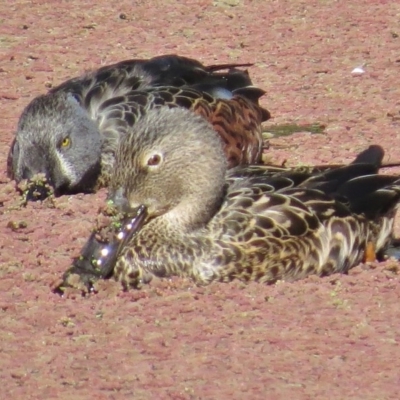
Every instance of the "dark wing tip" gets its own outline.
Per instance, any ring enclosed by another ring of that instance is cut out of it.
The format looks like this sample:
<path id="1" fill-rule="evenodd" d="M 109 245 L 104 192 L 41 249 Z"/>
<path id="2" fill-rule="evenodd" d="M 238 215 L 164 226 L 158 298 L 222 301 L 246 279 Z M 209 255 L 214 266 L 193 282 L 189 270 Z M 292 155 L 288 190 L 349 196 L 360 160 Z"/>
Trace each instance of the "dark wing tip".
<path id="1" fill-rule="evenodd" d="M 365 150 L 358 154 L 356 158 L 352 163 L 353 164 L 357 164 L 362 163 L 375 165 L 375 166 L 379 167 L 381 166 L 384 155 L 385 154 L 383 148 L 379 145 L 371 145 Z"/>

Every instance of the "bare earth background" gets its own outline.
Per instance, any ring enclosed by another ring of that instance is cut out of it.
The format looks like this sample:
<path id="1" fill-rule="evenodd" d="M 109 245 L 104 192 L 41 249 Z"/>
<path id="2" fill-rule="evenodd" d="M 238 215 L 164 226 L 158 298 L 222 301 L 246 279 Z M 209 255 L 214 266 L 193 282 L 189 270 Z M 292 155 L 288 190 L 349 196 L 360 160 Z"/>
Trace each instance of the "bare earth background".
<path id="1" fill-rule="evenodd" d="M 118 0 L 24 1 L 0 2 L 0 166 L 0 398 L 33 399 L 398 399 L 400 386 L 399 309 L 400 294 L 398 264 L 392 261 L 354 268 L 349 275 L 266 286 L 255 284 L 217 284 L 198 289 L 186 280 L 157 281 L 142 291 L 123 293 L 115 282 L 104 282 L 99 293 L 86 299 L 71 295 L 63 298 L 51 293 L 49 285 L 61 275 L 87 239 L 94 217 L 107 192 L 65 198 L 20 208 L 15 186 L 5 175 L 6 156 L 19 115 L 31 99 L 64 80 L 90 69 L 119 60 L 174 53 L 196 58 L 205 63 L 256 62 L 250 71 L 255 83 L 268 91 L 262 102 L 275 117 L 268 123 L 320 123 L 326 125 L 325 134 L 297 133 L 289 138 L 272 138 L 269 153 L 278 161 L 288 160 L 288 165 L 350 161 L 359 151 L 372 143 L 380 143 L 387 152 L 387 160 L 400 160 L 400 3 L 385 1 L 329 1 L 325 0 L 225 1 Z M 366 74 L 352 77 L 352 69 L 364 65 Z"/>

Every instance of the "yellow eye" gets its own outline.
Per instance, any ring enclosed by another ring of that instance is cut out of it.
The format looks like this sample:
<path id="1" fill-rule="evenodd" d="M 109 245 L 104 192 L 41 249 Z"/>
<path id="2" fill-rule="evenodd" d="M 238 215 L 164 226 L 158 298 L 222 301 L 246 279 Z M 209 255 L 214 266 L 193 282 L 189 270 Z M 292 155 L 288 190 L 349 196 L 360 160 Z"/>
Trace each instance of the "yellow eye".
<path id="1" fill-rule="evenodd" d="M 62 145 L 60 146 L 65 148 L 70 146 L 71 142 L 70 138 L 69 137 L 65 137 L 62 142 L 61 144 Z"/>

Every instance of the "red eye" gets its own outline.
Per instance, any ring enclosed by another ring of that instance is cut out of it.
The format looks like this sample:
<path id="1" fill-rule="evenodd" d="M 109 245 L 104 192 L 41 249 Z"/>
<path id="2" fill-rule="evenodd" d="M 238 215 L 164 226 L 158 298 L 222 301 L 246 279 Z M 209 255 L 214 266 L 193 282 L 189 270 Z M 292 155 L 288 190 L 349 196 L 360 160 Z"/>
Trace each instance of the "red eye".
<path id="1" fill-rule="evenodd" d="M 158 154 L 154 154 L 148 159 L 147 164 L 149 166 L 156 166 L 160 164 L 161 160 L 161 156 Z"/>

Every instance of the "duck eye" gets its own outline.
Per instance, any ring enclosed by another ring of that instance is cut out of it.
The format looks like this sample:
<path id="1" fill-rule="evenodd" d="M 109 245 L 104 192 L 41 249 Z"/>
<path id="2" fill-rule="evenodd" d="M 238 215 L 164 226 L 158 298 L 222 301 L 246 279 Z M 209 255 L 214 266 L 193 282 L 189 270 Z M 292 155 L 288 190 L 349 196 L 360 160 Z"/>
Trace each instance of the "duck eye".
<path id="1" fill-rule="evenodd" d="M 153 154 L 152 157 L 151 155 L 147 161 L 147 165 L 150 166 L 158 166 L 161 162 L 161 155 L 159 154 Z"/>
<path id="2" fill-rule="evenodd" d="M 65 137 L 61 143 L 61 147 L 66 148 L 70 146 L 71 145 L 71 141 L 69 137 Z"/>

